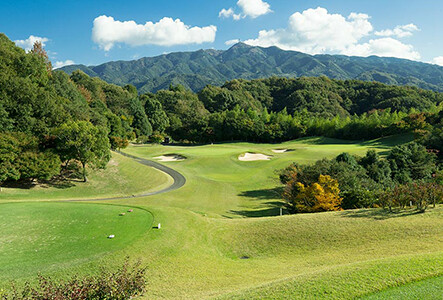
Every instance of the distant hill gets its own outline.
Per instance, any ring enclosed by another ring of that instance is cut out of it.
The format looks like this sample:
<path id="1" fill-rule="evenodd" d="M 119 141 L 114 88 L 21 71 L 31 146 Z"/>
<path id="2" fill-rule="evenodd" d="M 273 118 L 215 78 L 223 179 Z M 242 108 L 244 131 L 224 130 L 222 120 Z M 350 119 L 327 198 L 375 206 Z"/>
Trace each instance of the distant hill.
<path id="1" fill-rule="evenodd" d="M 73 65 L 60 68 L 69 74 L 79 69 L 91 76 L 97 76 L 106 81 L 117 85 L 134 84 L 141 93 L 168 88 L 170 84 L 181 84 L 197 92 L 208 84 L 221 85 L 227 81 L 238 78 L 251 79 L 264 78 L 272 76 L 289 77 L 312 76 L 325 76 L 336 79 L 358 79 L 368 81 L 378 81 L 386 84 L 401 85 L 408 85 L 443 92 L 443 67 L 404 59 L 377 57 L 351 57 L 340 55 L 310 55 L 294 51 L 287 51 L 274 47 L 265 48 L 249 46 L 243 43 L 239 43 L 226 50 L 200 50 L 193 52 L 178 52 L 152 57 L 147 57 L 131 61 L 117 61 L 105 63 L 97 66 Z"/>

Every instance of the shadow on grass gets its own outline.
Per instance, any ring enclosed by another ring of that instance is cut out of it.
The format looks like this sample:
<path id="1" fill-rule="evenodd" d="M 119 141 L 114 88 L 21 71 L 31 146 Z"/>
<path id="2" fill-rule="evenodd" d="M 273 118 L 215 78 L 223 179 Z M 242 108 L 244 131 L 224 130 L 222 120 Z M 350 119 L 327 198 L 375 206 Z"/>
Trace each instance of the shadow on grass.
<path id="1" fill-rule="evenodd" d="M 276 188 L 266 189 L 252 190 L 248 191 L 244 191 L 239 194 L 240 197 L 254 198 L 259 200 L 263 200 L 281 198 L 281 195 L 283 191 L 283 187 L 274 187 Z"/>
<path id="2" fill-rule="evenodd" d="M 45 188 L 67 189 L 75 186 L 75 182 L 82 182 L 82 180 L 76 179 L 55 179 L 51 180 L 44 180 L 36 182 L 34 181 L 24 180 L 4 182 L 1 186 L 6 188 L 23 189 L 28 190 L 36 187 Z"/>
<path id="3" fill-rule="evenodd" d="M 261 201 L 266 200 L 271 200 L 267 202 L 261 202 L 259 206 L 255 208 L 253 207 L 243 210 L 230 210 L 229 213 L 239 215 L 246 217 L 259 217 L 278 216 L 280 213 L 280 208 L 284 207 L 284 202 L 277 199 L 281 199 L 281 194 L 283 190 L 283 187 L 274 187 L 276 188 L 244 191 L 239 194 L 240 197 L 250 198 Z"/>
<path id="4" fill-rule="evenodd" d="M 342 212 L 341 216 L 348 218 L 368 218 L 376 220 L 383 220 L 395 218 L 404 217 L 421 214 L 425 212 L 414 209 L 400 210 L 394 210 L 391 212 L 387 209 L 381 209 L 369 209 L 351 210 Z"/>

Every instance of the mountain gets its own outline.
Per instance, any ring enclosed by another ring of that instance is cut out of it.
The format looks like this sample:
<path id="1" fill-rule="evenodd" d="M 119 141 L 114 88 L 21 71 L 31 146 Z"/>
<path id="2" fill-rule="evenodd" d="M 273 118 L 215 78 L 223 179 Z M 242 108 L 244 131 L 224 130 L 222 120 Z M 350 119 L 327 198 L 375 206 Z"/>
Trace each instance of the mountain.
<path id="1" fill-rule="evenodd" d="M 167 89 L 170 84 L 181 84 L 197 92 L 208 84 L 221 85 L 227 81 L 238 78 L 251 79 L 264 78 L 272 76 L 288 77 L 315 76 L 325 76 L 336 79 L 358 79 L 368 81 L 375 81 L 395 85 L 410 85 L 437 91 L 443 91 L 443 67 L 425 63 L 395 58 L 375 57 L 352 57 L 340 55 L 310 55 L 294 51 L 287 51 L 274 47 L 267 48 L 250 46 L 240 42 L 227 50 L 200 50 L 193 52 L 178 52 L 152 57 L 147 57 L 131 61 L 117 61 L 105 63 L 97 66 L 73 65 L 60 68 L 69 74 L 78 69 L 91 76 L 96 76 L 110 83 L 121 85 L 130 84 L 135 85 L 140 92 L 154 92 L 161 89 Z"/>

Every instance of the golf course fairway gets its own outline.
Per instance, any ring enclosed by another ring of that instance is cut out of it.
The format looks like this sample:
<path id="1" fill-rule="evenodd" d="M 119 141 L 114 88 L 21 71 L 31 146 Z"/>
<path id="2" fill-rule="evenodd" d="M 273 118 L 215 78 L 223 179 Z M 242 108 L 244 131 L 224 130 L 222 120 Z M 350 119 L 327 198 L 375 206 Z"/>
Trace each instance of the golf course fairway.
<path id="1" fill-rule="evenodd" d="M 94 180 L 87 196 L 92 202 L 73 203 L 45 202 L 52 199 L 51 192 L 58 195 L 59 189 L 50 186 L 44 193 L 29 197 L 35 202 L 18 203 L 28 199 L 15 197 L 16 203 L 0 204 L 1 226 L 8 229 L 0 235 L 0 286 L 6 286 L 9 279 L 31 279 L 39 270 L 54 277 L 63 277 L 94 272 L 104 265 L 110 268 L 118 267 L 126 256 L 142 262 L 147 268 L 148 279 L 144 299 L 346 299 L 370 296 L 404 286 L 443 275 L 443 205 L 421 213 L 407 210 L 401 213 L 389 213 L 381 208 L 307 214 L 290 215 L 285 211 L 279 216 L 283 203 L 279 195 L 281 188 L 276 171 L 294 162 L 310 163 L 323 158 L 332 158 L 343 152 L 364 155 L 368 149 L 374 149 L 383 155 L 394 146 L 411 140 L 410 136 L 404 135 L 369 141 L 347 141 L 325 138 L 306 138 L 279 144 L 230 143 L 194 146 L 130 145 L 124 152 L 137 157 L 155 161 L 155 157 L 177 155 L 184 159 L 160 162 L 184 175 L 186 182 L 180 189 L 157 195 L 94 202 Z M 125 181 L 136 188 L 134 194 L 147 189 L 160 190 L 173 183 L 161 172 L 159 176 L 167 179 L 158 181 L 158 171 L 119 154 L 113 154 L 121 167 L 139 165 L 136 173 L 125 172 Z M 242 161 L 238 157 L 246 153 L 269 155 L 270 160 Z M 424 299 L 435 299 L 441 289 L 435 288 Z M 119 213 L 133 207 L 135 211 L 120 218 Z M 46 256 L 39 254 L 40 249 L 46 249 L 52 254 Z M 152 224 L 161 223 L 161 230 L 151 229 Z M 67 188 L 68 198 L 79 198 Z M 104 186 L 109 194 L 116 187 Z M 116 195 L 133 194 L 129 189 Z M 106 239 L 108 234 L 115 234 L 115 239 Z M 81 188 L 81 183 L 77 183 L 72 189 Z M 441 285 L 441 280 L 429 283 Z M 275 152 L 276 148 L 289 150 Z"/>

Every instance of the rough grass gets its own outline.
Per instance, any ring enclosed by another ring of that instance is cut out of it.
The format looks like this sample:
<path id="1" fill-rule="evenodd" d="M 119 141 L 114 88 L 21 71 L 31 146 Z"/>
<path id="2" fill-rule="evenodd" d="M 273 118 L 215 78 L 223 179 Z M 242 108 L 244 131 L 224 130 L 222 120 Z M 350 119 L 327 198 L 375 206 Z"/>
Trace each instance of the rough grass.
<path id="1" fill-rule="evenodd" d="M 283 168 L 293 161 L 308 163 L 324 157 L 333 157 L 344 151 L 362 155 L 370 148 L 382 152 L 394 145 L 409 140 L 406 135 L 367 142 L 351 142 L 320 138 L 308 138 L 276 145 L 266 144 L 235 143 L 185 147 L 173 146 L 131 146 L 125 152 L 146 158 L 175 153 L 188 157 L 185 161 L 164 163 L 183 173 L 187 179 L 186 185 L 177 191 L 143 198 L 111 201 L 122 205 L 144 207 L 154 214 L 154 223 L 162 223 L 162 230 L 152 230 L 120 248 L 102 255 L 95 261 L 80 263 L 67 260 L 62 274 L 93 271 L 100 265 L 118 265 L 126 255 L 141 259 L 148 269 L 147 299 L 259 298 L 322 299 L 343 299 L 359 297 L 411 282 L 443 274 L 443 206 L 438 207 L 420 215 L 410 211 L 400 214 L 389 214 L 379 209 L 311 214 L 277 216 L 282 204 L 279 199 L 277 176 L 273 170 Z M 274 156 L 270 161 L 242 162 L 237 159 L 238 155 L 247 152 L 255 152 Z M 278 155 L 271 150 L 280 148 L 294 150 Z M 127 181 L 138 180 L 129 171 Z M 14 232 L 19 232 L 21 223 L 17 220 Z M 44 265 L 41 270 L 51 273 Z M 19 276 L 19 271 L 11 276 Z"/>
<path id="2" fill-rule="evenodd" d="M 439 300 L 443 298 L 443 277 L 435 277 L 420 281 L 411 283 L 401 286 L 393 288 L 363 297 L 360 299 L 369 300 L 373 300 L 398 299 L 404 300 L 427 299 L 432 299 Z"/>

